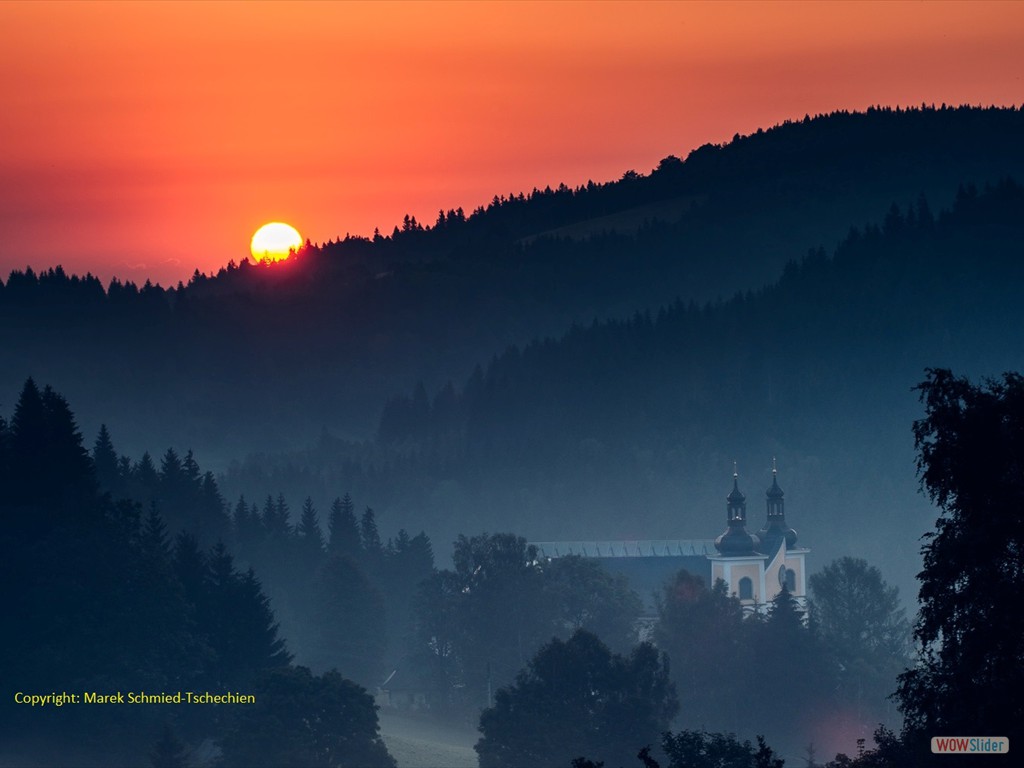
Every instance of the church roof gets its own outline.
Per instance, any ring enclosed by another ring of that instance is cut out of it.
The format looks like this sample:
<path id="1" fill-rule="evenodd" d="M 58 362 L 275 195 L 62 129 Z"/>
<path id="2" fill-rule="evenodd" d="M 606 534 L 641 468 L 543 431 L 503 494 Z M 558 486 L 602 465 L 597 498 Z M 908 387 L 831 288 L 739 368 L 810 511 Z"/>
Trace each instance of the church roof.
<path id="1" fill-rule="evenodd" d="M 537 548 L 540 557 L 553 558 L 575 555 L 586 557 L 609 558 L 667 557 L 710 555 L 716 554 L 713 539 L 671 539 L 669 540 L 606 540 L 529 542 Z"/>

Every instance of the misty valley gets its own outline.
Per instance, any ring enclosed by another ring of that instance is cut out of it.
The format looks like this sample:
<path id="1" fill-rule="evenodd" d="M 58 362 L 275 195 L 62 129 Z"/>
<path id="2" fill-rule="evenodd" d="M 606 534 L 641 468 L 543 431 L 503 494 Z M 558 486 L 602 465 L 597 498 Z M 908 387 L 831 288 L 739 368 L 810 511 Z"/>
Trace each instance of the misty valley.
<path id="1" fill-rule="evenodd" d="M 664 160 L 647 174 L 627 170 L 618 181 L 508 193 L 475 210 L 443 209 L 429 225 L 409 216 L 391 232 L 301 245 L 275 261 L 234 263 L 170 287 L 70 274 L 61 267 L 15 270 L 0 284 L 0 573 L 6 607 L 0 765 L 391 766 L 734 768 L 923 766 L 967 759 L 935 755 L 935 737 L 977 737 L 987 753 L 1024 742 L 1024 617 L 1015 604 L 1024 582 L 1024 389 L 1021 329 L 1024 325 L 1024 117 L 1019 109 L 940 106 L 810 116 Z"/>

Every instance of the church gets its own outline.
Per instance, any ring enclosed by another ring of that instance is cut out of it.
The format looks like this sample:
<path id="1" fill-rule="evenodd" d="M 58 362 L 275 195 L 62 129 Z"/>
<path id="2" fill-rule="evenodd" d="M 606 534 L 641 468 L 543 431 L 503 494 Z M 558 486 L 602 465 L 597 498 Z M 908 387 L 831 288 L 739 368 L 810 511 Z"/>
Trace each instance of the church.
<path id="1" fill-rule="evenodd" d="M 746 496 L 740 491 L 738 473 L 734 467 L 732 491 L 726 497 L 726 530 L 715 539 L 615 541 L 532 542 L 542 559 L 574 555 L 598 559 L 611 572 L 624 574 L 644 601 L 648 611 L 654 611 L 654 597 L 665 582 L 681 569 L 701 577 L 710 587 L 720 579 L 725 582 L 729 594 L 737 597 L 747 612 L 762 611 L 785 587 L 802 605 L 806 599 L 806 556 L 810 550 L 796 545 L 798 535 L 786 522 L 784 497 L 773 461 L 772 483 L 766 492 L 766 521 L 757 534 L 747 531 Z"/>

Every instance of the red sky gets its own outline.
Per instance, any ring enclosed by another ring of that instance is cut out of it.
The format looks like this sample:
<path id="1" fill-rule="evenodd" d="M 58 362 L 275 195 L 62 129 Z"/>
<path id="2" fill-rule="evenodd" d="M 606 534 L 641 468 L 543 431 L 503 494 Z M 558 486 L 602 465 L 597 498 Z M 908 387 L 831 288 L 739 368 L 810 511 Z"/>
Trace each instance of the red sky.
<path id="1" fill-rule="evenodd" d="M 442 207 L 471 209 L 502 193 L 616 178 L 629 168 L 647 173 L 662 157 L 807 114 L 887 104 L 1024 104 L 1024 3 L 444 3 L 5 3 L 0 3 L 0 74 L 0 276 L 15 268 L 62 265 L 70 271 L 168 283 L 246 257 L 251 233 L 266 220 L 285 220 L 315 241 L 393 228 L 406 212 L 429 224 Z"/>

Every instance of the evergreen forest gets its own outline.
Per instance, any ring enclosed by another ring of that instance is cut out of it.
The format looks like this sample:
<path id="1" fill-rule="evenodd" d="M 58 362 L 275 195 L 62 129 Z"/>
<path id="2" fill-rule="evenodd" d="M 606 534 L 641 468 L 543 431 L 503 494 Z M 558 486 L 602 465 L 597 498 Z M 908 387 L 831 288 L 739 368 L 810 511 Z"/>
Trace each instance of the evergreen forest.
<path id="1" fill-rule="evenodd" d="M 479 768 L 642 766 L 734 768 L 932 766 L 931 737 L 981 734 L 1021 743 L 1023 628 L 1012 603 L 1022 586 L 1024 385 L 1020 327 L 1024 327 L 1024 117 L 1018 108 L 926 106 L 807 116 L 662 161 L 612 181 L 501 193 L 475 210 L 443 209 L 428 223 L 407 215 L 392 231 L 305 244 L 292 258 L 273 264 L 241 262 L 173 286 L 100 280 L 52 268 L 16 270 L 0 281 L 0 587 L 9 618 L 1 637 L 0 765 L 307 766 L 407 766 L 397 721 L 461 733 L 463 750 Z M 722 532 L 731 471 L 748 494 L 769 486 L 776 468 L 809 565 L 806 595 L 788 590 L 751 610 L 726 585 L 681 568 L 664 573 L 653 592 L 596 556 L 547 556 L 537 542 L 710 540 Z"/>

